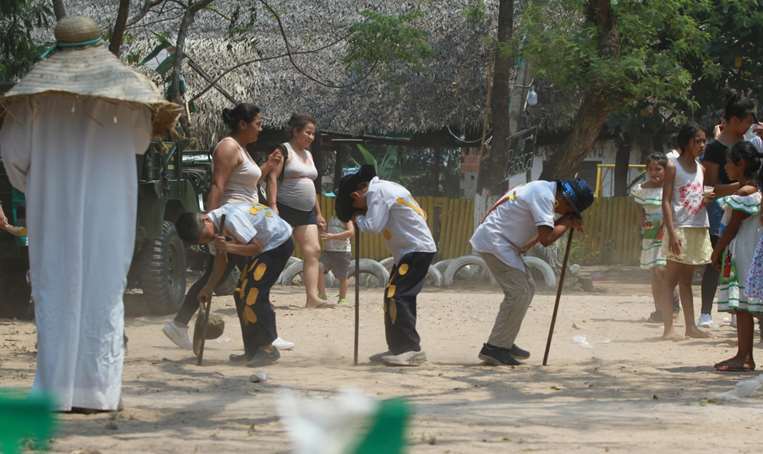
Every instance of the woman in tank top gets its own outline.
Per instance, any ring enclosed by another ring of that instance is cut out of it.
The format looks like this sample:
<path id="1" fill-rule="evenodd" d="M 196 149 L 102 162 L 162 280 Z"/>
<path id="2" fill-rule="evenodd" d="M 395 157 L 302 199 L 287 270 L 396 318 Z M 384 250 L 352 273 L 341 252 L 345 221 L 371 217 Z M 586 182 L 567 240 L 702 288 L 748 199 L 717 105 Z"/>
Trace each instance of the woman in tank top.
<path id="1" fill-rule="evenodd" d="M 258 166 L 246 150 L 247 145 L 256 142 L 262 129 L 262 120 L 259 108 L 252 103 L 240 103 L 232 109 L 223 109 L 222 116 L 231 133 L 219 141 L 212 152 L 212 182 L 205 206 L 205 211 L 210 211 L 228 203 L 240 203 L 255 204 L 259 202 L 258 185 L 261 178 L 271 172 L 282 160 L 280 153 L 272 153 L 262 167 Z M 202 288 L 206 285 L 212 270 L 213 256 L 209 255 L 205 272 L 192 286 L 186 295 L 183 304 L 174 319 L 165 324 L 163 331 L 178 347 L 192 349 L 192 344 L 188 335 L 188 323 L 199 307 L 198 296 Z M 242 272 L 248 258 L 231 254 L 223 279 L 224 281 L 235 266 Z M 288 348 L 294 345 L 278 338 L 279 348 Z"/>
<path id="2" fill-rule="evenodd" d="M 325 230 L 326 224 L 321 212 L 314 181 L 319 175 L 308 147 L 313 143 L 316 127 L 315 118 L 305 114 L 293 114 L 289 122 L 290 140 L 282 145 L 285 150 L 286 158 L 276 165 L 270 174 L 268 185 L 268 205 L 293 227 L 293 237 L 304 257 L 303 279 L 306 293 L 306 307 L 327 307 L 332 305 L 319 297 L 318 288 L 320 247 L 319 232 Z"/>
<path id="3" fill-rule="evenodd" d="M 698 338 L 709 337 L 708 333 L 699 329 L 696 325 L 694 318 L 692 287 L 692 278 L 696 268 L 710 263 L 712 251 L 709 234 L 709 226 L 704 197 L 704 169 L 697 159 L 704 150 L 706 139 L 705 132 L 696 124 L 687 124 L 680 129 L 677 139 L 680 156 L 669 159 L 664 178 L 662 205 L 664 226 L 666 235 L 663 244 L 663 251 L 667 261 L 664 283 L 659 303 L 661 309 L 664 326 L 663 339 L 677 337 L 673 331 L 672 296 L 675 285 L 679 286 L 681 303 L 683 307 L 686 337 Z"/>

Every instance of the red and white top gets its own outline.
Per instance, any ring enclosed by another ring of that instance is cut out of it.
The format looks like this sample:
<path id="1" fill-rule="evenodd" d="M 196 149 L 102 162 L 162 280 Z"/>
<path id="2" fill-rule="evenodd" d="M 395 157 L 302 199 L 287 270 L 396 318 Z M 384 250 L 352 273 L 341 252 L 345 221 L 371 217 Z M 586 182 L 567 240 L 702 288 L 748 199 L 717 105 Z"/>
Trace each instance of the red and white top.
<path id="1" fill-rule="evenodd" d="M 709 224 L 703 196 L 704 186 L 704 173 L 702 165 L 696 160 L 696 170 L 691 172 L 684 168 L 677 158 L 669 158 L 670 162 L 675 166 L 676 173 L 673 185 L 672 199 L 671 203 L 673 215 L 673 224 L 675 228 L 686 227 L 691 227 L 708 228 Z"/>

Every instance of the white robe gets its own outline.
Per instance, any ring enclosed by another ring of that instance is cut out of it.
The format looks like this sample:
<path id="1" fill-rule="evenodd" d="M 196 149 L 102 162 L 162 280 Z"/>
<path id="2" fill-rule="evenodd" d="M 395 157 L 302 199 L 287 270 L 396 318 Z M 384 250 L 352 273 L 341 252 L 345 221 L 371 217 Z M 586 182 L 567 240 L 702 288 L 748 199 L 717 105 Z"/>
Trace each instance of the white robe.
<path id="1" fill-rule="evenodd" d="M 35 98 L 10 102 L 0 133 L 0 153 L 12 184 L 25 193 L 32 289 L 38 335 L 38 353 L 34 389 L 49 393 L 56 399 L 58 410 L 69 410 L 73 407 L 108 410 L 116 410 L 120 397 L 124 354 L 122 337 L 124 325 L 123 293 L 134 247 L 137 198 L 136 153 L 143 153 L 150 142 L 151 116 L 148 108 L 66 95 L 43 95 Z"/>

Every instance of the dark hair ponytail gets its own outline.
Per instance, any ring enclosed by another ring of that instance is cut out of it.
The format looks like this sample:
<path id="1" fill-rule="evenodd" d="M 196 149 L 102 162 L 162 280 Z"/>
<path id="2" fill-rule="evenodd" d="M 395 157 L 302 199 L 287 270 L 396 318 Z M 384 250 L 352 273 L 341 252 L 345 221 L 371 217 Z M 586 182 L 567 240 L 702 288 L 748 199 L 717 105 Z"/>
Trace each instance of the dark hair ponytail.
<path id="1" fill-rule="evenodd" d="M 231 132 L 235 133 L 239 131 L 239 125 L 241 120 L 247 123 L 253 121 L 260 112 L 260 108 L 252 103 L 239 103 L 232 109 L 222 109 L 222 116 L 223 120 Z"/>
<path id="2" fill-rule="evenodd" d="M 747 178 L 755 178 L 758 174 L 761 167 L 761 157 L 756 147 L 751 142 L 743 141 L 734 145 L 729 152 L 728 159 L 735 164 L 743 160 L 747 163 L 744 175 Z"/>
<path id="3" fill-rule="evenodd" d="M 294 130 L 303 131 L 309 124 L 318 125 L 314 117 L 308 114 L 303 113 L 293 114 L 288 122 L 289 136 L 290 139 L 294 137 Z"/>
<path id="4" fill-rule="evenodd" d="M 683 154 L 684 150 L 688 146 L 690 141 L 694 138 L 699 131 L 702 131 L 702 128 L 697 124 L 693 122 L 688 122 L 690 123 L 685 124 L 680 128 L 676 138 L 676 144 L 679 150 L 679 154 Z"/>

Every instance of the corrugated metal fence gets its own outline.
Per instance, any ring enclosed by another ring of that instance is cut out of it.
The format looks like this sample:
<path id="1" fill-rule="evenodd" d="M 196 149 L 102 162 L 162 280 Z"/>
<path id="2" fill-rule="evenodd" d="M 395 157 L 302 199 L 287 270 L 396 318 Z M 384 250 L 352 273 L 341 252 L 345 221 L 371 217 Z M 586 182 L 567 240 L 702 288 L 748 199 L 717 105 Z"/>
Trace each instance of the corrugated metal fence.
<path id="1" fill-rule="evenodd" d="M 590 208 L 584 212 L 584 235 L 578 235 L 573 243 L 576 251 L 575 258 L 585 264 L 610 264 L 635 265 L 639 264 L 640 248 L 640 229 L 641 215 L 640 208 L 628 197 L 613 197 L 609 198 L 598 198 Z"/>
<path id="2" fill-rule="evenodd" d="M 574 250 L 574 258 L 578 263 L 589 264 L 614 264 L 633 265 L 638 264 L 640 251 L 640 212 L 638 207 L 629 197 L 615 197 L 611 198 L 599 198 L 584 214 L 584 234 L 576 236 Z M 470 253 L 470 248 L 468 243 L 475 226 L 475 201 L 464 199 L 452 199 L 441 197 L 419 197 L 415 198 L 427 214 L 427 221 L 439 248 L 438 259 L 444 259 L 457 257 Z M 380 235 L 362 234 L 361 247 L 362 256 L 379 260 L 389 256 Z M 323 214 L 328 220 L 334 213 L 334 199 L 322 197 L 320 202 Z"/>
<path id="3" fill-rule="evenodd" d="M 417 197 L 416 200 L 427 214 L 427 222 L 438 245 L 439 253 L 438 257 L 442 259 L 458 257 L 470 253 L 468 242 L 474 229 L 473 215 L 474 205 L 473 200 L 438 197 Z M 361 239 L 361 250 L 362 256 L 378 260 L 391 256 L 384 245 L 381 235 L 369 234 L 362 234 Z M 329 219 L 334 213 L 334 198 L 321 197 L 320 203 L 322 212 L 325 218 Z"/>

